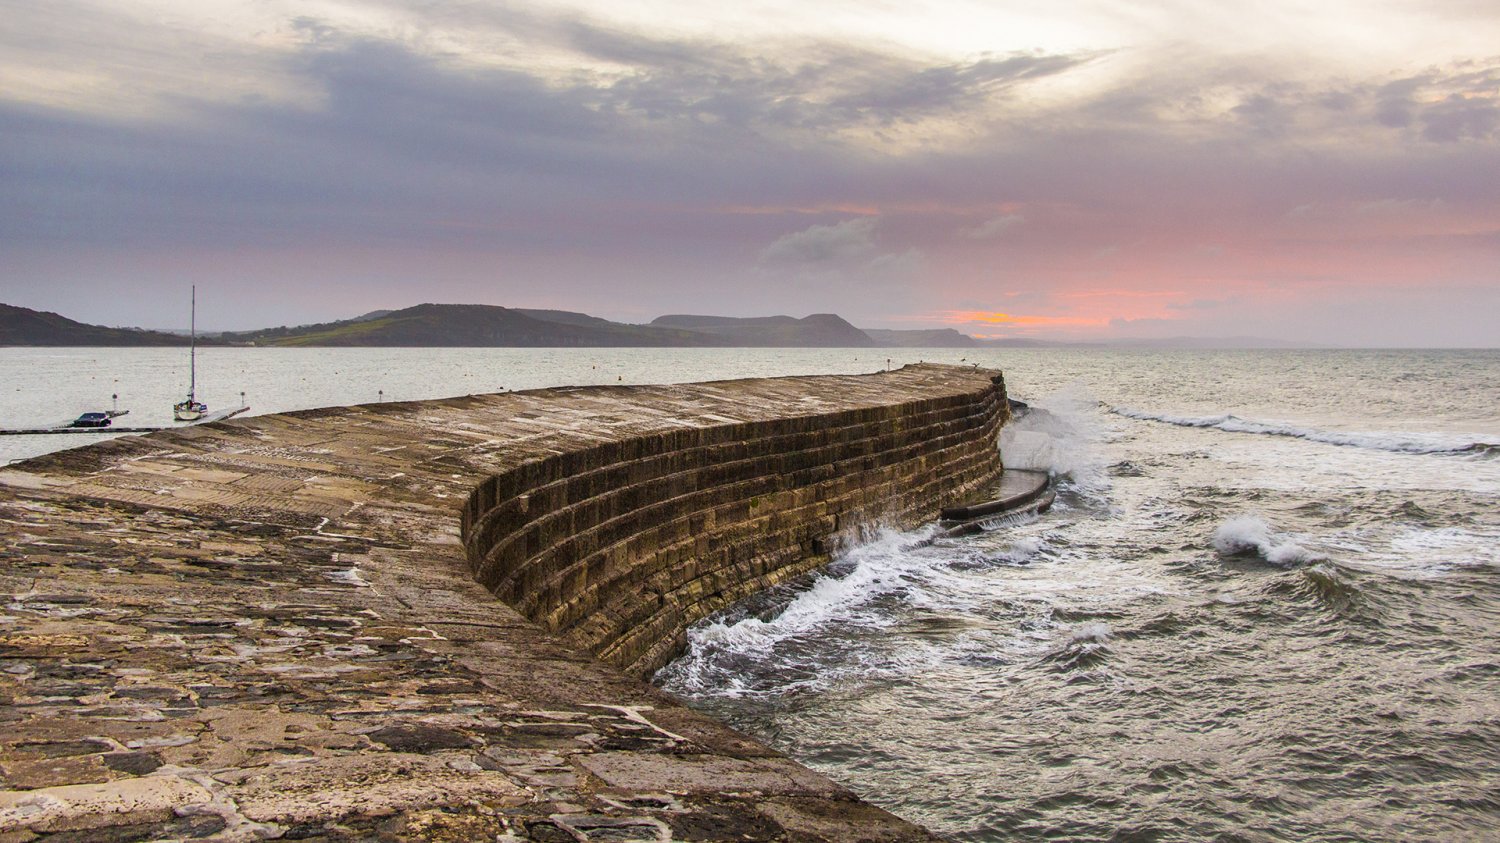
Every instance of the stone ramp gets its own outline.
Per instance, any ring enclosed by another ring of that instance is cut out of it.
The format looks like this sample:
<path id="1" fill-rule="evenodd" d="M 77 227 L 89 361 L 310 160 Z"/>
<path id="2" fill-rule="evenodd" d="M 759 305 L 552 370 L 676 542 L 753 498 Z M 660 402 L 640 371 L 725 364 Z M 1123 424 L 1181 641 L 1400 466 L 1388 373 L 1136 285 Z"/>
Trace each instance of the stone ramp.
<path id="1" fill-rule="evenodd" d="M 474 583 L 458 537 L 459 509 L 479 481 L 529 460 L 640 434 L 869 407 L 989 389 L 989 373 L 923 365 L 874 376 L 771 379 L 682 386 L 556 390 L 290 413 L 117 440 L 22 463 L 0 473 L 0 592 L 7 594 L 0 625 L 0 841 L 170 839 L 923 840 L 928 833 L 864 803 L 839 786 L 584 653 L 565 646 Z"/>

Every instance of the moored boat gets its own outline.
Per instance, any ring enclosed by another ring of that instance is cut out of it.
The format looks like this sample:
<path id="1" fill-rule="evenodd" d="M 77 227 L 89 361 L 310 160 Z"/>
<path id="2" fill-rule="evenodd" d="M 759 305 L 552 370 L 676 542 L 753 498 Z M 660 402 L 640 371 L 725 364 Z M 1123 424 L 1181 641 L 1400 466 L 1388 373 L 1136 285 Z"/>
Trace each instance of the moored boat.
<path id="1" fill-rule="evenodd" d="M 190 383 L 186 400 L 173 406 L 173 418 L 178 421 L 198 421 L 209 411 L 207 405 L 197 400 L 195 395 L 196 375 L 196 285 L 192 289 L 190 327 Z"/>

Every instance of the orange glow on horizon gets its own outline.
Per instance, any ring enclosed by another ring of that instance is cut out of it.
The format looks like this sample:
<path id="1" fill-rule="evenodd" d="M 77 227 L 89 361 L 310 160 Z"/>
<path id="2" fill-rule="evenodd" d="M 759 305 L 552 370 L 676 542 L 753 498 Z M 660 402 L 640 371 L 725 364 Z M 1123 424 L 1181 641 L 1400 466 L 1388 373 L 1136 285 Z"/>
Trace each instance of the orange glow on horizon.
<path id="1" fill-rule="evenodd" d="M 977 323 L 1002 325 L 1013 325 L 1021 327 L 1107 327 L 1111 320 L 1106 317 L 1095 318 L 1085 317 L 1015 315 L 1002 312 L 984 311 L 943 311 L 932 315 L 936 320 L 949 323 Z"/>

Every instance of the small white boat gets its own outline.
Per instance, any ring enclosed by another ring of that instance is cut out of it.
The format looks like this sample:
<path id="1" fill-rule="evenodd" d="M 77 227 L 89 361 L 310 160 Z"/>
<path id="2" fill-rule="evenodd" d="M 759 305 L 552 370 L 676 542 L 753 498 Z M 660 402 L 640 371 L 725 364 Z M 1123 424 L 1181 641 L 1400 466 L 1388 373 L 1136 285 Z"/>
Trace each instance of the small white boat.
<path id="1" fill-rule="evenodd" d="M 196 376 L 196 327 L 195 323 L 196 315 L 196 285 L 192 289 L 192 298 L 190 322 L 190 384 L 186 400 L 173 406 L 173 418 L 178 421 L 198 421 L 209 411 L 207 405 L 197 400 L 195 396 Z"/>

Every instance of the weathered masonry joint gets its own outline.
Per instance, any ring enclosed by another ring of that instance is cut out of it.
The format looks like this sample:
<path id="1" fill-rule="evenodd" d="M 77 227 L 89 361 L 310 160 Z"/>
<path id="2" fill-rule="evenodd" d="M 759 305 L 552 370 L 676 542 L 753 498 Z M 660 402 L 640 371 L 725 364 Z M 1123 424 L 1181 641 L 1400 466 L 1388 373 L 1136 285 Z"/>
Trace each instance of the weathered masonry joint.
<path id="1" fill-rule="evenodd" d="M 927 832 L 859 800 L 844 788 L 676 701 L 638 678 L 673 655 L 687 625 L 734 600 L 817 566 L 866 524 L 912 525 L 993 479 L 1000 469 L 995 436 L 1007 413 L 1003 386 L 986 371 L 926 364 L 872 375 L 760 379 L 666 386 L 572 388 L 333 408 L 255 417 L 109 441 L 0 468 L 0 841 L 210 839 L 541 840 L 927 841 Z"/>
<path id="2" fill-rule="evenodd" d="M 838 412 L 675 430 L 611 442 L 534 461 L 485 480 L 468 498 L 463 521 L 465 545 L 477 579 L 506 602 L 565 641 L 637 676 L 649 675 L 679 653 L 688 626 L 739 599 L 825 564 L 840 545 L 866 527 L 878 524 L 906 527 L 935 517 L 939 508 L 995 481 L 1001 469 L 995 439 L 1008 413 L 1002 379 L 996 377 L 991 385 L 971 392 Z"/>

